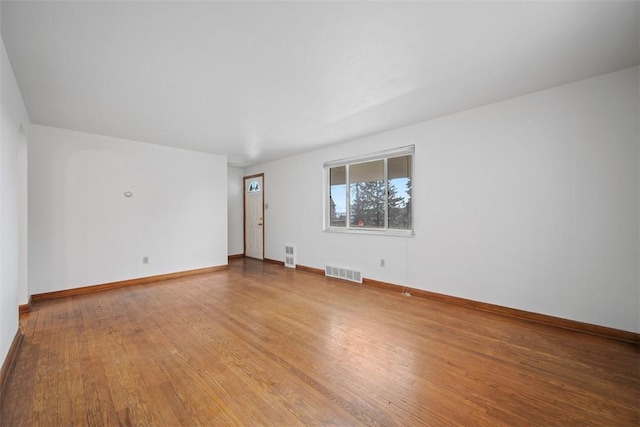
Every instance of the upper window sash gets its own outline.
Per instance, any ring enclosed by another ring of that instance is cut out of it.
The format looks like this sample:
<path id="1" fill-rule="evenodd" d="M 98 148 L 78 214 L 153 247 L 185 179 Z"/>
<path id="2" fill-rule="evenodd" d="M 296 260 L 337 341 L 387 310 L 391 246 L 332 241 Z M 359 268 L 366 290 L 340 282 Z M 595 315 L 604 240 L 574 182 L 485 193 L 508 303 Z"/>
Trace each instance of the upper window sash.
<path id="1" fill-rule="evenodd" d="M 325 169 L 332 167 L 361 163 L 393 157 L 397 157 L 405 155 L 414 155 L 415 147 L 412 145 L 394 149 L 386 150 L 362 156 L 357 156 L 326 162 L 323 165 Z"/>

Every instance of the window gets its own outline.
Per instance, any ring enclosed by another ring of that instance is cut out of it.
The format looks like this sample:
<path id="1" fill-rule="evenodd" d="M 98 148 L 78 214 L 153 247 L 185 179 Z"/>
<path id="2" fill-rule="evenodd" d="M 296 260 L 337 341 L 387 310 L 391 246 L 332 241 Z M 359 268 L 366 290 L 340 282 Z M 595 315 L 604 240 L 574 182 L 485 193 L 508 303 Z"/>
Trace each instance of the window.
<path id="1" fill-rule="evenodd" d="M 259 192 L 261 191 L 261 187 L 259 182 L 255 180 L 252 180 L 247 188 L 247 192 L 251 193 L 254 192 Z"/>
<path id="2" fill-rule="evenodd" d="M 327 179 L 328 197 L 325 203 L 325 231 L 343 231 L 398 234 L 412 234 L 412 176 L 414 147 L 411 146 L 361 157 L 341 160 L 325 164 L 325 175 Z"/>

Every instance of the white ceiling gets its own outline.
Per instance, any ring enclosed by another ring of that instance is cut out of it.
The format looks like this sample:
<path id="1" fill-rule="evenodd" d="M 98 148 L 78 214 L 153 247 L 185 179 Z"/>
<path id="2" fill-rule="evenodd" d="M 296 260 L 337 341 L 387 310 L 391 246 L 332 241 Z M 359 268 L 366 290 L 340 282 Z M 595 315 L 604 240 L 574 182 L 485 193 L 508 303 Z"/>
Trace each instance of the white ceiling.
<path id="1" fill-rule="evenodd" d="M 2 37 L 33 123 L 226 155 L 231 165 L 245 166 L 403 126 L 447 114 L 637 65 L 639 59 L 639 5 L 638 1 L 536 2 L 178 2 L 60 2 L 2 1 Z"/>

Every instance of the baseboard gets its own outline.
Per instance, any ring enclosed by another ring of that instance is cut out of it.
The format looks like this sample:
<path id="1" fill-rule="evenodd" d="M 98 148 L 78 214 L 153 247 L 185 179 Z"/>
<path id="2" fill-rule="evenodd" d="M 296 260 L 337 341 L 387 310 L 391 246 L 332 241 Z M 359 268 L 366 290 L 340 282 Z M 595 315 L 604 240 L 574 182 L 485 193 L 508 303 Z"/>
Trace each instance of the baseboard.
<path id="1" fill-rule="evenodd" d="M 640 334 L 632 332 L 551 316 L 478 301 L 412 288 L 366 278 L 363 278 L 363 285 L 400 293 L 408 293 L 415 297 L 428 299 L 507 316 L 578 332 L 594 335 L 625 342 L 640 344 Z M 316 268 L 299 265 L 295 269 L 311 273 L 325 275 L 324 270 Z M 283 266 L 283 262 L 273 261 Z"/>
<path id="2" fill-rule="evenodd" d="M 560 328 L 599 336 L 620 341 L 640 344 L 640 334 L 632 332 L 561 318 L 483 302 L 407 287 L 406 287 L 364 278 L 363 284 L 369 286 L 393 291 L 401 293 L 408 292 L 411 296 L 429 299 L 474 309 L 512 317 Z"/>
<path id="3" fill-rule="evenodd" d="M 325 271 L 322 269 L 300 265 L 296 265 L 295 269 L 297 270 L 306 272 L 320 275 L 324 275 Z M 265 257 L 264 262 L 284 267 L 284 261 L 280 261 L 271 259 L 266 259 Z"/>
<path id="4" fill-rule="evenodd" d="M 32 309 L 33 303 L 33 299 L 34 298 L 30 297 L 28 303 L 19 305 L 18 310 L 19 308 L 19 315 L 25 314 L 30 312 Z"/>
<path id="5" fill-rule="evenodd" d="M 228 261 L 244 258 L 246 256 L 243 254 L 236 254 L 232 255 L 228 255 Z"/>
<path id="6" fill-rule="evenodd" d="M 6 357 L 0 369 L 0 400 L 2 400 L 2 396 L 6 380 L 14 364 L 17 357 L 17 354 L 22 342 L 23 335 L 19 328 L 15 335 Z"/>
<path id="7" fill-rule="evenodd" d="M 210 273 L 228 269 L 228 265 L 216 266 L 198 269 L 159 275 L 102 284 L 69 289 L 31 295 L 31 301 L 34 303 L 41 301 L 54 299 L 97 292 L 125 287 L 133 286 L 152 283 L 167 280 L 202 274 Z"/>
<path id="8" fill-rule="evenodd" d="M 297 270 L 306 272 L 320 275 L 324 275 L 325 271 L 322 269 L 315 268 L 302 265 L 296 265 L 295 269 Z M 284 261 L 281 261 L 270 259 L 265 258 L 263 261 L 267 263 L 285 267 L 284 266 Z"/>
<path id="9" fill-rule="evenodd" d="M 325 270 L 301 265 L 296 265 L 296 270 L 298 270 L 310 273 L 321 275 L 325 275 Z"/>

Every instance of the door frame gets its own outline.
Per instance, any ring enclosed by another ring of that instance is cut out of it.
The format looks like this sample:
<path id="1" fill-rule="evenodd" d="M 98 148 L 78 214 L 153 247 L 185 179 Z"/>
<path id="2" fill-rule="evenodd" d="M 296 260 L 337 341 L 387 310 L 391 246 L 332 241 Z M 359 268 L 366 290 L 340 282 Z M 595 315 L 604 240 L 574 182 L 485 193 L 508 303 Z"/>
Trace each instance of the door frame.
<path id="1" fill-rule="evenodd" d="M 246 229 L 246 200 L 247 184 L 247 180 L 254 178 L 260 177 L 262 180 L 262 187 L 261 194 L 262 202 L 261 211 L 263 220 L 262 221 L 262 260 L 264 260 L 265 244 L 265 224 L 266 224 L 264 212 L 265 210 L 265 195 L 264 197 L 265 182 L 264 173 L 259 173 L 246 176 L 243 176 L 243 254 L 246 258 L 246 238 L 247 234 Z"/>

